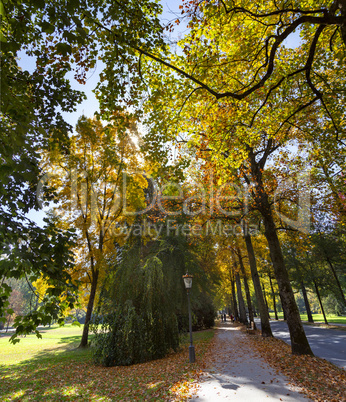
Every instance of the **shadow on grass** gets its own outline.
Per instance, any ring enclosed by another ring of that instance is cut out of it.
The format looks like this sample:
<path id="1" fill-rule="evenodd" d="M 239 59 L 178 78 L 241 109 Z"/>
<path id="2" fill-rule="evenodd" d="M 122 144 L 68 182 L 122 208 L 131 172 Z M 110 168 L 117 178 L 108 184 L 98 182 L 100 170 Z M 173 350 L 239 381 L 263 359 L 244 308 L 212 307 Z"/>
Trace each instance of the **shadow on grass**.
<path id="1" fill-rule="evenodd" d="M 74 342 L 78 342 L 79 343 L 81 339 L 81 337 L 80 335 L 76 335 L 74 336 L 70 336 L 62 337 L 58 343 L 59 344 L 69 344 Z M 90 334 L 89 337 L 91 338 Z"/>

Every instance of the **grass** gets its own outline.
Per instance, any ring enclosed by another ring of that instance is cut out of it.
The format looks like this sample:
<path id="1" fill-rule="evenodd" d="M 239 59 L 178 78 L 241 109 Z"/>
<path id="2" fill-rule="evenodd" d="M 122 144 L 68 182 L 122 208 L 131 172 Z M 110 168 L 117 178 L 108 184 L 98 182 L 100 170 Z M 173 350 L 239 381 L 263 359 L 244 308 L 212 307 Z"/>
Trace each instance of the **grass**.
<path id="1" fill-rule="evenodd" d="M 346 316 L 328 315 L 327 318 L 328 323 L 335 324 L 345 324 L 346 326 Z M 314 322 L 318 323 L 319 322 L 323 322 L 324 324 L 324 319 L 322 314 L 312 314 Z M 307 314 L 300 314 L 302 321 L 308 321 L 308 319 Z M 283 319 L 283 313 L 278 313 L 278 317 L 279 319 Z M 275 320 L 275 317 L 274 313 L 270 313 L 270 317 Z"/>
<path id="2" fill-rule="evenodd" d="M 82 328 L 70 325 L 66 325 L 62 327 L 54 326 L 40 331 L 42 334 L 42 339 L 38 339 L 34 334 L 21 338 L 20 342 L 15 345 L 9 344 L 9 336 L 0 336 L 0 364 L 10 365 L 17 364 L 26 360 L 38 359 L 38 358 L 46 356 L 55 361 L 59 361 L 71 357 L 75 355 L 74 351 L 78 346 L 81 338 Z"/>
<path id="3" fill-rule="evenodd" d="M 82 328 L 67 325 L 61 328 L 55 327 L 43 331 L 43 339 L 38 339 L 33 335 L 22 338 L 19 344 L 11 345 L 8 341 L 9 337 L 0 337 L 0 401 L 74 401 L 78 400 L 89 401 L 110 401 L 121 400 L 125 401 L 142 400 L 186 400 L 191 383 L 195 381 L 201 368 L 203 357 L 208 350 L 213 337 L 214 330 L 202 331 L 194 334 L 194 342 L 196 346 L 196 363 L 192 365 L 188 363 L 188 337 L 183 339 L 181 350 L 162 359 L 126 367 L 117 367 L 107 368 L 94 365 L 91 358 L 91 349 L 82 350 L 76 349 L 80 341 Z"/>

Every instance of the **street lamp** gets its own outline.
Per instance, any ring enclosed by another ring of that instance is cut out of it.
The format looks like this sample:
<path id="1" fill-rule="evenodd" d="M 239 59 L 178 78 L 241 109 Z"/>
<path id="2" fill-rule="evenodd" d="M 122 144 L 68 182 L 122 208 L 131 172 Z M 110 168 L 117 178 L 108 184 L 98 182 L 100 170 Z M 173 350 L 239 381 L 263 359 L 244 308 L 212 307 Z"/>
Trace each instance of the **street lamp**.
<path id="1" fill-rule="evenodd" d="M 189 322 L 190 341 L 189 352 L 189 359 L 190 363 L 194 363 L 195 361 L 195 351 L 193 343 L 192 334 L 192 321 L 191 314 L 190 299 L 189 290 L 191 289 L 192 285 L 192 280 L 193 276 L 187 273 L 187 274 L 183 276 L 185 287 L 187 292 L 188 302 Z"/>

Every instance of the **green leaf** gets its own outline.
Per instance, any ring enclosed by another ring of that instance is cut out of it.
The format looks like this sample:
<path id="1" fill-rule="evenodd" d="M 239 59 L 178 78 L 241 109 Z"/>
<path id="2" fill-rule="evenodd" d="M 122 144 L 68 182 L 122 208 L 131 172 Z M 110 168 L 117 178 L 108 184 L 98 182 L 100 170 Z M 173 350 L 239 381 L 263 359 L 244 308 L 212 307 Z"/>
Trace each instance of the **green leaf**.
<path id="1" fill-rule="evenodd" d="M 35 330 L 35 335 L 36 333 L 37 338 L 42 339 L 42 336 L 38 330 Z"/>
<path id="2" fill-rule="evenodd" d="M 7 42 L 7 39 L 4 35 L 2 31 L 0 31 L 0 42 Z"/>
<path id="3" fill-rule="evenodd" d="M 18 339 L 16 334 L 15 334 L 13 335 L 12 335 L 9 341 L 11 341 L 9 342 L 13 344 L 13 345 L 20 342 L 20 339 Z"/>
<path id="4" fill-rule="evenodd" d="M 33 1 L 32 1 L 38 9 L 43 9 L 45 6 L 45 1 L 43 0 L 35 0 Z"/>
<path id="5" fill-rule="evenodd" d="M 48 34 L 52 34 L 55 30 L 55 29 L 54 25 L 53 25 L 46 21 L 43 21 L 41 24 L 42 31 Z"/>
<path id="6" fill-rule="evenodd" d="M 58 53 L 60 53 L 65 56 L 72 53 L 72 48 L 69 44 L 63 43 L 58 43 L 56 48 Z"/>
<path id="7" fill-rule="evenodd" d="M 4 2 L 0 1 L 0 15 L 1 17 L 5 17 L 6 15 L 5 9 L 4 8 L 3 3 Z"/>

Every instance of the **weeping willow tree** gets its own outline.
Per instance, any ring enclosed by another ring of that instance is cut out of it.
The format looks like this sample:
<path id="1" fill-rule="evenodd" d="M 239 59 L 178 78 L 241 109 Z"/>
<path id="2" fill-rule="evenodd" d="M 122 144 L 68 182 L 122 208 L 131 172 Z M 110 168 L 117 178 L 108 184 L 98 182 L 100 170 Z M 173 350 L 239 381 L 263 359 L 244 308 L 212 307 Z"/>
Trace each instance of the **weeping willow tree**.
<path id="1" fill-rule="evenodd" d="M 191 239 L 174 229 L 188 220 L 183 214 L 172 219 L 153 209 L 145 218 L 137 216 L 137 225 L 143 229 L 150 222 L 159 222 L 160 231 L 153 235 L 147 234 L 151 231 L 133 230 L 126 244 L 117 255 L 117 262 L 113 263 L 102 289 L 95 312 L 93 329 L 96 335 L 94 339 L 94 357 L 96 362 L 106 366 L 135 364 L 163 357 L 172 350 L 177 350 L 181 333 L 188 330 L 188 313 L 186 292 L 182 278 L 187 271 L 195 276 L 194 286 L 191 292 L 193 312 L 195 307 L 196 314 L 193 314 L 196 330 L 214 325 L 214 309 L 212 303 L 205 295 L 209 282 L 199 257 L 191 245 Z M 209 316 L 204 318 L 206 309 Z"/>
<path id="2" fill-rule="evenodd" d="M 136 239 L 135 243 L 123 252 L 121 262 L 110 275 L 105 284 L 101 293 L 94 321 L 93 329 L 96 334 L 94 345 L 94 356 L 96 363 L 107 366 L 135 364 L 163 357 L 171 350 L 177 350 L 179 343 L 178 322 L 176 312 L 176 304 L 181 298 L 175 295 L 182 292 L 181 283 L 174 284 L 172 280 L 174 276 L 178 276 L 181 272 L 174 274 L 170 268 L 164 265 L 159 256 L 166 253 L 172 253 L 173 249 L 162 250 L 162 243 L 157 241 L 143 245 L 142 239 Z"/>

